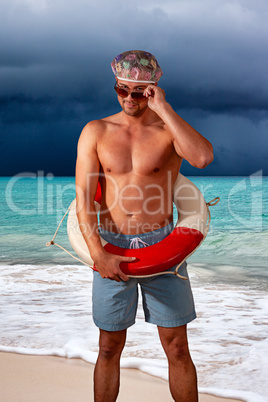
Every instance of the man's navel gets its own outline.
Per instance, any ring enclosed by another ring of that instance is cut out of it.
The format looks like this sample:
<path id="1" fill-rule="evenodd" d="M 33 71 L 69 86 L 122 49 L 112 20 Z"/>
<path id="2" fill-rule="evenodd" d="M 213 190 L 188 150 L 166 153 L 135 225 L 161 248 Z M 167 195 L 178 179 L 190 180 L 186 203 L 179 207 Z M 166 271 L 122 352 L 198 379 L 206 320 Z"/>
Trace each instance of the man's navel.
<path id="1" fill-rule="evenodd" d="M 130 213 L 128 213 L 127 216 L 129 219 L 138 219 L 138 216 L 134 214 Z"/>

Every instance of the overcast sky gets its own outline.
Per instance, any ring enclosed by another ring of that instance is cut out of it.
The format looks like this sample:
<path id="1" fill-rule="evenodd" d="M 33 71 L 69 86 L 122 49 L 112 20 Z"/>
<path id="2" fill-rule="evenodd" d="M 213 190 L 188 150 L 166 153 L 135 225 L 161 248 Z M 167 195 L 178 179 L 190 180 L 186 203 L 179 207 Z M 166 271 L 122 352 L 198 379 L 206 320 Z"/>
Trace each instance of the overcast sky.
<path id="1" fill-rule="evenodd" d="M 0 144 L 1 148 L 0 175 L 7 176 L 23 172 L 36 172 L 40 170 L 57 175 L 74 176 L 77 140 L 86 122 L 121 111 L 113 89 L 114 79 L 110 64 L 115 55 L 127 50 L 140 49 L 149 51 L 155 55 L 164 72 L 159 84 L 165 89 L 168 100 L 179 114 L 213 143 L 215 157 L 214 162 L 204 170 L 191 167 L 187 162 L 183 162 L 182 173 L 189 175 L 250 175 L 262 169 L 264 175 L 268 175 L 268 51 L 268 9 L 267 0 L 190 0 L 164 1 L 152 0 L 131 2 L 120 0 L 0 0 L 1 7 L 0 14 Z"/>

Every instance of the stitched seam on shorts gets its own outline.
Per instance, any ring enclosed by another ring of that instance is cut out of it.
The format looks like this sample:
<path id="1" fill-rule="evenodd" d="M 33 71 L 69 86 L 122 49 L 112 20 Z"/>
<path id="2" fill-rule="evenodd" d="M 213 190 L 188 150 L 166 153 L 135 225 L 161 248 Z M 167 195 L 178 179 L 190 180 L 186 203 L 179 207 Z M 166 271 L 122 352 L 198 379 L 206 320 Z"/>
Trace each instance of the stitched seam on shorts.
<path id="1" fill-rule="evenodd" d="M 116 324 L 111 323 L 103 322 L 93 317 L 93 320 L 96 326 L 102 329 L 109 331 L 117 331 L 125 329 L 135 324 L 135 319 L 133 322 L 133 320 L 126 323 Z"/>
<path id="2" fill-rule="evenodd" d="M 145 321 L 149 323 L 162 326 L 180 326 L 185 324 L 195 319 L 196 317 L 196 313 L 194 309 L 191 313 L 183 317 L 174 318 L 174 319 L 165 320 L 161 319 L 157 319 L 156 317 L 149 315 L 145 316 Z"/>

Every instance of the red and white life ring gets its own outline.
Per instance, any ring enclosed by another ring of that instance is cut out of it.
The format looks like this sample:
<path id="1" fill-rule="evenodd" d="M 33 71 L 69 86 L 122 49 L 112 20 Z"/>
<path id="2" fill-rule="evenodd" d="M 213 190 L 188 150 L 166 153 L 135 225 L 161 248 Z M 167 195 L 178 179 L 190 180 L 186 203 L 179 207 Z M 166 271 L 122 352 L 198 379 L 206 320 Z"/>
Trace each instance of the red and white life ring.
<path id="1" fill-rule="evenodd" d="M 215 203 L 206 203 L 202 194 L 198 188 L 187 178 L 179 174 L 173 188 L 173 200 L 178 212 L 178 220 L 174 229 L 168 236 L 158 243 L 141 249 L 127 249 L 118 247 L 106 242 L 102 237 L 101 239 L 102 245 L 107 252 L 122 256 L 136 257 L 135 261 L 130 263 L 122 262 L 119 266 L 126 275 L 133 277 L 142 277 L 154 275 L 165 272 L 170 268 L 177 265 L 177 269 L 200 245 L 207 235 L 209 227 L 208 216 L 210 221 L 209 205 L 215 205 L 219 199 L 217 198 Z M 72 247 L 84 263 L 88 264 L 95 270 L 94 262 L 79 228 L 79 224 L 76 213 L 76 200 L 73 200 L 69 208 L 69 213 L 67 225 L 67 230 L 70 243 Z M 96 210 L 99 211 L 101 195 L 99 190 L 97 191 L 95 202 Z"/>

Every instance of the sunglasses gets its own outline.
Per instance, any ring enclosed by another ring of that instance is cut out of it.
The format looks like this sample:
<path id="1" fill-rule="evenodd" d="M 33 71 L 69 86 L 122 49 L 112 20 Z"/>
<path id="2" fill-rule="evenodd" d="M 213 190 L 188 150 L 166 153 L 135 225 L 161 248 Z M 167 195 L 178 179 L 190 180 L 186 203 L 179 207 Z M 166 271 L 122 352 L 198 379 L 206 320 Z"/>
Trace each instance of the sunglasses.
<path id="1" fill-rule="evenodd" d="M 133 100 L 143 100 L 147 98 L 143 95 L 143 91 L 141 92 L 136 91 L 132 91 L 129 89 L 122 88 L 118 86 L 115 84 L 114 88 L 116 92 L 120 97 L 125 98 L 129 96 L 129 94 L 130 94 Z"/>

